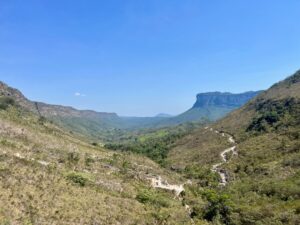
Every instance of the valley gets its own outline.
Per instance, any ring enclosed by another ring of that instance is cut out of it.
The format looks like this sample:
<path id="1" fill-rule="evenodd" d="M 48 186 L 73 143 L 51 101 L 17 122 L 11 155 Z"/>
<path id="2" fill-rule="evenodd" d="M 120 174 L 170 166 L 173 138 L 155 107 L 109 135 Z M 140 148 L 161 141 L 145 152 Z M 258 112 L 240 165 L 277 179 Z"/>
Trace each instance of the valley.
<path id="1" fill-rule="evenodd" d="M 253 96 L 236 110 L 228 112 L 216 121 L 208 119 L 195 121 L 167 126 L 156 126 L 158 120 L 169 120 L 174 117 L 157 117 L 150 127 L 139 118 L 132 119 L 144 128 L 126 129 L 112 123 L 120 124 L 120 118 L 115 114 L 99 113 L 92 111 L 79 111 L 72 108 L 31 102 L 19 91 L 1 83 L 0 90 L 0 224 L 173 224 L 240 225 L 245 224 L 292 225 L 300 223 L 300 166 L 299 161 L 300 139 L 300 71 L 274 85 L 270 89 Z M 218 94 L 223 100 L 212 98 L 221 105 L 230 102 L 240 104 L 235 97 Z M 213 101 L 210 96 L 205 104 L 200 104 L 200 108 Z M 92 129 L 97 133 L 91 136 Z"/>
<path id="2" fill-rule="evenodd" d="M 252 1 L 140 0 L 75 0 L 0 0 L 0 225 L 300 225 L 300 41 L 299 16 L 300 0 L 282 1 Z"/>

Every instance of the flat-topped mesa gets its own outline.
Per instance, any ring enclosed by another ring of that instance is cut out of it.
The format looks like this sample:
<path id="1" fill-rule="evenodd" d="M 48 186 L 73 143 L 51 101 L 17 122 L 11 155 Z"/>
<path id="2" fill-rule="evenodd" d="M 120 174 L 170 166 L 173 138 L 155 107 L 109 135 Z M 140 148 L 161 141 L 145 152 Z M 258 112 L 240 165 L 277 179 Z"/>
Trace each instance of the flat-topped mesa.
<path id="1" fill-rule="evenodd" d="M 195 104 L 190 109 L 183 113 L 171 119 L 182 122 L 199 121 L 216 121 L 222 118 L 227 115 L 234 110 L 244 105 L 250 100 L 262 92 L 260 91 L 251 91 L 239 94 L 234 94 L 227 92 L 224 93 L 220 92 L 215 92 L 199 93 L 196 100 Z"/>
<path id="2" fill-rule="evenodd" d="M 213 92 L 201 93 L 197 95 L 197 100 L 193 107 L 193 108 L 197 108 L 210 106 L 227 107 L 239 107 L 243 105 L 251 99 L 260 93 L 262 91 L 251 91 L 249 92 L 242 93 L 238 94 L 235 94 L 227 92 L 221 93 L 223 92 Z"/>

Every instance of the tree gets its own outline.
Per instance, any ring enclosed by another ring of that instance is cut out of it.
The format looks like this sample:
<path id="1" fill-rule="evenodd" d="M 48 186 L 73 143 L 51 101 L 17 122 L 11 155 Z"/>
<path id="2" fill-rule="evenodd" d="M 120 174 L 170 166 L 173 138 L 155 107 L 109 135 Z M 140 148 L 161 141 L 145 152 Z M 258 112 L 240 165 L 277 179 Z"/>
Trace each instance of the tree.
<path id="1" fill-rule="evenodd" d="M 203 197 L 205 197 L 208 202 L 208 204 L 205 209 L 203 216 L 203 218 L 209 221 L 213 221 L 218 220 L 225 224 L 230 224 L 230 215 L 232 211 L 233 205 L 229 197 L 229 195 L 221 193 L 217 193 L 216 191 L 212 190 L 207 190 L 203 192 Z"/>

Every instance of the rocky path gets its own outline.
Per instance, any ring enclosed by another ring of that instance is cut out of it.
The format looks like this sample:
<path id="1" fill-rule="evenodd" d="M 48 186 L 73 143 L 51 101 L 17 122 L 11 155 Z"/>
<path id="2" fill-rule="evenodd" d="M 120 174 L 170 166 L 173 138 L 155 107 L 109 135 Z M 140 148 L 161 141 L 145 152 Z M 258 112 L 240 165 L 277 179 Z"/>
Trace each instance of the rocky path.
<path id="1" fill-rule="evenodd" d="M 228 142 L 234 145 L 235 146 L 228 148 L 221 152 L 220 156 L 222 160 L 222 162 L 218 163 L 213 165 L 212 170 L 214 172 L 219 174 L 221 178 L 221 180 L 220 185 L 225 186 L 228 182 L 228 176 L 225 170 L 221 168 L 222 166 L 223 165 L 228 162 L 231 158 L 227 158 L 228 153 L 232 153 L 232 155 L 238 155 L 236 143 L 235 139 L 230 135 L 223 132 L 215 131 L 215 133 L 223 135 L 221 136 L 224 137 L 228 136 Z M 214 131 L 211 127 L 210 130 L 210 131 Z M 208 127 L 204 128 L 207 129 L 208 129 Z"/>
<path id="2" fill-rule="evenodd" d="M 151 181 L 151 186 L 154 188 L 159 188 L 167 190 L 172 191 L 174 192 L 176 197 L 179 197 L 181 193 L 185 190 L 184 188 L 184 184 L 178 185 L 172 185 L 170 184 L 166 181 L 161 178 L 161 176 L 157 176 L 159 177 L 150 178 L 149 180 Z"/>
<path id="3" fill-rule="evenodd" d="M 186 184 L 190 184 L 191 182 L 192 181 L 187 181 L 186 183 L 178 185 L 174 185 L 170 184 L 165 180 L 163 180 L 161 176 L 156 176 L 158 177 L 153 177 L 148 179 L 151 181 L 151 186 L 154 188 L 158 188 L 171 191 L 174 192 L 176 198 L 177 198 L 182 202 L 183 202 L 183 198 L 179 195 L 185 191 L 184 186 Z M 184 204 L 184 206 L 189 216 L 191 216 L 192 212 L 192 210 L 190 206 L 186 204 Z M 194 224 L 194 221 L 191 217 L 191 223 Z"/>

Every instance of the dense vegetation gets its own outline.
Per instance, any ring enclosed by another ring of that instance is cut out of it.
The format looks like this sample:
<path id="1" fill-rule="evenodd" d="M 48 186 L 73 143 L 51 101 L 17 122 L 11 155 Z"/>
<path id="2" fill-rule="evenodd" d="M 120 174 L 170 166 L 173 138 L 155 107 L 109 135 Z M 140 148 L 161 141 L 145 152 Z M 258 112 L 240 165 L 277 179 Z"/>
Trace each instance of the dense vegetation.
<path id="1" fill-rule="evenodd" d="M 177 140 L 181 138 L 194 130 L 200 124 L 194 124 L 190 123 L 172 128 L 167 128 L 151 131 L 149 132 L 145 131 L 141 134 L 134 134 L 117 142 L 106 143 L 105 147 L 111 150 L 123 151 L 134 152 L 132 153 L 142 154 L 147 156 L 161 165 L 165 165 L 165 160 L 167 156 L 169 151 Z"/>
<path id="2" fill-rule="evenodd" d="M 239 206 L 237 210 L 239 213 L 235 220 L 237 224 L 255 224 L 259 223 L 264 224 L 296 224 L 300 222 L 300 171 L 299 167 L 300 139 L 300 100 L 288 97 L 278 100 L 269 99 L 264 101 L 258 102 L 255 107 L 256 115 L 250 123 L 247 129 L 248 137 L 244 142 L 240 144 L 240 159 L 232 163 L 231 168 L 232 176 L 237 178 L 229 188 L 235 202 L 240 202 Z"/>
<path id="3" fill-rule="evenodd" d="M 290 126 L 295 126 L 300 125 L 300 102 L 294 98 L 287 98 L 289 99 L 277 100 L 274 101 L 270 100 L 263 102 L 257 104 L 255 109 L 258 114 L 253 120 L 247 129 L 247 131 L 256 131 L 260 132 L 262 131 L 266 132 L 270 129 L 281 130 Z"/>

